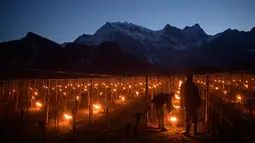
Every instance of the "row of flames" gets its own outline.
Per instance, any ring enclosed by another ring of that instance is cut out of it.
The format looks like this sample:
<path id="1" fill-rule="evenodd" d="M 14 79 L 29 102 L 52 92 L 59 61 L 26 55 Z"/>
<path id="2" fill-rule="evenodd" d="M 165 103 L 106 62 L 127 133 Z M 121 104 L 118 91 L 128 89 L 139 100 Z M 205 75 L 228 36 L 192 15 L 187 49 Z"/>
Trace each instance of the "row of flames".
<path id="1" fill-rule="evenodd" d="M 181 100 L 180 94 L 180 90 L 182 83 L 181 79 L 178 84 L 178 89 L 175 91 L 175 95 L 173 101 L 172 99 L 173 106 L 177 111 L 180 107 L 180 98 Z M 170 116 L 168 120 L 174 124 L 176 124 L 177 120 L 177 116 L 175 115 L 170 114 Z"/>
<path id="2" fill-rule="evenodd" d="M 93 104 L 94 109 L 92 109 L 96 112 L 95 113 L 102 109 L 101 105 L 99 104 Z M 66 120 L 70 120 L 72 119 L 72 115 L 68 114 L 69 113 L 64 113 L 63 115 Z M 42 102 L 41 104 L 38 100 L 36 103 L 37 109 L 41 109 L 42 106 L 43 108 Z M 125 96 L 119 96 L 120 101 L 124 102 L 126 100 Z M 139 91 L 136 91 L 135 94 L 137 96 L 139 96 Z M 38 93 L 38 92 L 34 92 L 34 93 L 37 97 Z M 35 100 L 35 97 L 33 96 L 32 95 L 32 99 Z M 77 96 L 76 99 L 79 100 L 79 96 Z M 113 90 L 116 92 L 116 89 Z M 130 86 L 129 86 L 130 88 L 132 87 Z M 99 93 L 102 94 L 102 92 Z"/>
<path id="3" fill-rule="evenodd" d="M 41 109 L 43 106 L 44 105 L 40 102 L 38 100 L 35 104 L 37 109 Z M 100 110 L 102 107 L 101 108 L 100 104 L 93 104 L 94 109 L 96 110 Z M 72 119 L 72 116 L 66 113 L 64 113 L 64 115 L 65 119 L 70 120 L 68 119 Z M 119 96 L 121 101 L 124 102 L 125 101 L 125 97 L 123 96 Z M 33 99 L 35 99 L 34 96 Z"/>
<path id="4" fill-rule="evenodd" d="M 223 90 L 221 91 L 225 94 L 223 95 L 227 95 L 227 91 L 224 89 L 224 85 L 240 86 L 238 85 L 242 84 L 240 85 L 244 88 L 242 89 L 248 89 L 249 85 L 248 87 L 249 82 L 255 83 L 254 80 L 254 78 L 251 78 L 251 81 L 245 80 L 238 80 L 234 79 L 229 81 L 221 80 L 213 80 L 214 83 L 212 84 L 223 84 L 219 86 L 211 85 L 210 86 L 211 88 L 217 91 L 218 90 Z M 173 104 L 174 109 L 175 108 L 178 109 L 180 108 L 179 104 L 180 102 L 180 88 L 182 84 L 182 83 L 181 79 L 178 84 L 178 90 L 174 91 L 176 92 L 174 97 L 173 101 L 179 105 L 176 105 Z M 244 100 L 241 94 L 239 93 L 237 93 L 236 96 L 236 102 L 238 102 L 242 103 L 243 99 Z M 169 119 L 172 123 L 177 122 L 177 117 L 173 115 L 170 115 Z M 203 85 L 206 85 L 206 82 L 202 80 L 197 80 L 196 82 Z M 255 87 L 254 85 L 253 89 Z"/>
<path id="5" fill-rule="evenodd" d="M 99 87 L 102 88 L 112 88 L 110 89 L 114 92 L 116 92 L 119 90 L 134 90 L 134 94 L 137 96 L 141 95 L 140 94 L 140 91 L 145 91 L 145 84 L 147 83 L 143 82 L 137 83 L 133 85 L 130 85 L 132 84 L 127 82 L 123 83 L 109 83 L 107 84 L 103 82 L 99 83 L 101 84 L 96 83 L 92 85 L 94 86 L 91 87 L 98 89 Z M 45 85 L 44 85 L 41 87 L 47 90 L 49 90 L 56 91 L 64 96 L 68 94 L 69 89 L 72 90 L 78 90 L 86 92 L 89 91 L 91 85 L 90 83 L 86 84 L 82 84 L 76 83 L 75 84 L 57 85 L 56 85 L 53 87 L 49 87 Z M 39 95 L 39 90 L 40 89 L 36 88 L 29 87 L 28 90 L 31 96 L 31 100 L 35 103 L 36 109 L 40 110 L 43 109 L 44 106 L 41 101 L 37 100 L 36 100 Z M 160 82 L 156 81 L 152 84 L 149 84 L 148 89 L 149 87 L 149 90 L 157 89 L 158 88 L 166 82 Z M 93 111 L 97 111 L 96 112 L 102 109 L 102 108 L 101 104 L 93 104 Z M 71 120 L 73 118 L 71 113 L 63 113 L 63 117 L 67 120 Z M 119 96 L 119 100 L 122 102 L 124 102 L 127 100 L 125 96 Z M 76 101 L 80 100 L 80 96 L 76 96 Z M 15 90 L 15 89 L 13 89 L 10 94 L 17 92 Z M 102 92 L 99 93 L 102 95 Z"/>
<path id="6" fill-rule="evenodd" d="M 249 84 L 250 83 L 254 84 L 253 85 L 253 86 L 250 90 L 255 90 L 254 87 L 255 87 L 254 85 L 255 81 L 254 83 L 254 78 L 253 79 L 252 77 L 250 81 L 246 80 L 238 80 L 234 79 L 230 80 L 212 80 L 211 85 L 208 86 L 213 90 L 217 91 L 221 91 L 225 96 L 226 94 L 227 96 L 228 92 L 224 87 L 228 86 L 235 87 L 240 87 L 240 89 L 249 90 Z M 241 102 L 243 101 L 245 96 L 243 95 L 240 92 L 236 93 L 235 98 L 236 98 L 235 102 L 239 103 L 243 103 Z M 197 80 L 196 82 L 199 84 L 206 85 L 206 81 L 202 80 Z"/>

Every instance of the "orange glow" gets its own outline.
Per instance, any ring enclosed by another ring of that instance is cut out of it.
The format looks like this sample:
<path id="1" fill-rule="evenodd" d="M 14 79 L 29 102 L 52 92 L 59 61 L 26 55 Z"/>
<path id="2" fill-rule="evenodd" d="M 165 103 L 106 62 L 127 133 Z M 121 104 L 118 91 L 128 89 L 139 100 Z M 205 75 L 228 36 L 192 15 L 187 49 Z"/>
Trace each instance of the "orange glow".
<path id="1" fill-rule="evenodd" d="M 40 102 L 36 102 L 36 106 L 38 107 L 42 107 L 42 104 Z"/>
<path id="2" fill-rule="evenodd" d="M 172 122 L 176 122 L 177 120 L 177 118 L 175 117 L 170 117 L 169 121 L 170 120 Z"/>
<path id="3" fill-rule="evenodd" d="M 175 105 L 173 105 L 173 107 L 179 109 L 180 107 L 181 106 Z"/>
<path id="4" fill-rule="evenodd" d="M 64 116 L 67 120 L 72 119 L 72 116 L 68 115 L 69 114 L 64 114 Z"/>
<path id="5" fill-rule="evenodd" d="M 102 107 L 96 104 L 93 104 L 93 105 L 96 109 L 100 109 Z"/>
<path id="6" fill-rule="evenodd" d="M 175 93 L 175 98 L 178 99 L 180 99 L 180 96 L 176 94 Z"/>
<path id="7" fill-rule="evenodd" d="M 180 80 L 179 83 L 179 88 L 180 88 L 182 84 L 182 80 Z"/>

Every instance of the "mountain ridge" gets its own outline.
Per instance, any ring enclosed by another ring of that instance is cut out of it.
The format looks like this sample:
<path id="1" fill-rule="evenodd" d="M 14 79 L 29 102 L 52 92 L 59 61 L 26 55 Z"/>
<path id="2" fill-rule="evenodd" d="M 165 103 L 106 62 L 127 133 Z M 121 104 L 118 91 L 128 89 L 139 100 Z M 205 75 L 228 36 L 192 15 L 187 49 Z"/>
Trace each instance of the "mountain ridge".
<path id="1" fill-rule="evenodd" d="M 73 43 L 88 45 L 98 45 L 103 42 L 106 41 L 116 42 L 120 44 L 123 51 L 135 56 L 141 60 L 148 61 L 153 64 L 164 66 L 168 63 L 172 63 L 171 58 L 164 53 L 168 53 L 174 50 L 186 51 L 199 46 L 203 43 L 206 42 L 209 37 L 198 24 L 194 24 L 193 26 L 182 29 L 169 25 L 171 24 L 166 24 L 164 28 L 159 30 L 153 30 L 137 25 L 131 23 L 123 22 L 125 23 L 119 22 L 106 22 L 103 26 L 98 29 L 93 35 L 89 36 L 83 34 L 76 39 Z M 176 60 L 180 62 L 180 59 Z"/>
<path id="2" fill-rule="evenodd" d="M 198 69 L 202 67 L 203 69 L 212 68 L 226 69 L 247 68 L 254 67 L 255 59 L 255 45 L 255 27 L 248 32 L 229 29 L 215 35 L 207 35 L 198 23 L 191 26 L 187 26 L 182 29 L 166 24 L 164 28 L 160 30 L 152 30 L 126 22 L 125 23 L 117 22 L 112 23 L 107 22 L 92 35 L 83 34 L 77 38 L 74 42 L 70 42 L 59 44 L 44 37 L 28 31 L 25 37 L 18 40 L 0 43 L 0 63 L 5 67 L 41 68 L 45 69 L 73 71 L 115 74 L 120 74 L 124 68 L 123 65 L 128 65 L 125 72 L 135 74 L 140 72 L 152 71 L 163 72 L 162 68 L 174 70 L 174 68 L 182 69 Z M 96 63 L 103 68 L 98 68 L 92 63 Z M 103 42 L 108 42 L 105 46 L 101 46 Z M 132 63 L 137 63 L 134 69 Z M 112 43 L 117 43 L 117 46 Z M 111 49 L 111 46 L 116 48 Z M 106 49 L 110 50 L 109 53 Z"/>

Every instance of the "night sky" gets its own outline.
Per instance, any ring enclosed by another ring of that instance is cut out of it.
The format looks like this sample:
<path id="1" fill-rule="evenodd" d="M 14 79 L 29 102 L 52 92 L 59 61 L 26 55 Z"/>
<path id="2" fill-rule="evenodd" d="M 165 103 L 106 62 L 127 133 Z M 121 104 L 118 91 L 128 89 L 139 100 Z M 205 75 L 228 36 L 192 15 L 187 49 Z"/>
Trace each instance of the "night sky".
<path id="1" fill-rule="evenodd" d="M 167 24 L 181 28 L 199 23 L 206 33 L 212 35 L 216 33 L 221 32 L 229 28 L 248 31 L 255 26 L 255 0 L 0 0 L 0 42 L 22 38 L 29 30 L 59 43 L 72 41 L 82 34 L 94 34 L 96 30 L 106 23 L 107 21 L 114 22 L 120 21 L 121 22 L 127 21 L 139 25 L 155 30 L 161 29 Z"/>

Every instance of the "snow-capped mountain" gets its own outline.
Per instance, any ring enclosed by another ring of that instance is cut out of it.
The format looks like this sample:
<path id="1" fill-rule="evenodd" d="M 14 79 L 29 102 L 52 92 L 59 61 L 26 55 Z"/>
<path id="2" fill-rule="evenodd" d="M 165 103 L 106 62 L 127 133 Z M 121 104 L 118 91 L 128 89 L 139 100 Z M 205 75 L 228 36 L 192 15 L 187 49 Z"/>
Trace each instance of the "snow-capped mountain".
<path id="1" fill-rule="evenodd" d="M 215 70 L 223 72 L 251 68 L 255 68 L 255 27 L 248 32 L 228 29 L 213 36 L 207 35 L 198 24 L 182 29 L 169 25 L 160 30 L 151 30 L 143 27 L 128 23 L 122 23 L 118 22 L 112 23 L 108 22 L 92 35 L 88 35 L 84 34 L 80 36 L 73 42 L 59 44 L 44 37 L 30 32 L 22 39 L 0 43 L 0 61 L 2 68 L 0 72 L 5 71 L 1 75 L 5 76 L 10 71 L 16 71 L 19 73 L 17 69 L 40 69 L 62 71 L 68 71 L 120 75 L 135 75 L 171 73 L 177 73 L 190 71 L 209 72 Z"/>
<path id="2" fill-rule="evenodd" d="M 96 31 L 94 35 L 88 35 L 84 34 L 78 37 L 74 42 L 78 44 L 93 45 L 98 45 L 104 41 L 108 41 L 117 42 L 122 48 L 122 50 L 142 60 L 148 61 L 151 63 L 159 65 L 172 65 L 176 64 L 184 57 L 177 56 L 179 52 L 187 51 L 193 48 L 199 47 L 202 44 L 208 40 L 211 36 L 207 35 L 199 25 L 200 24 L 196 24 L 190 27 L 186 26 L 183 30 L 168 24 L 161 30 L 151 30 L 147 28 L 130 23 L 124 22 L 125 23 L 117 22 L 108 22 Z M 175 61 L 172 60 L 174 57 Z"/>

